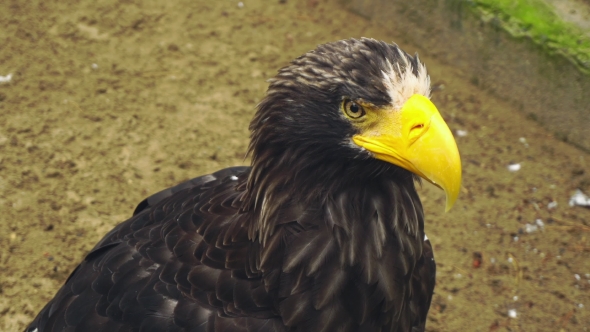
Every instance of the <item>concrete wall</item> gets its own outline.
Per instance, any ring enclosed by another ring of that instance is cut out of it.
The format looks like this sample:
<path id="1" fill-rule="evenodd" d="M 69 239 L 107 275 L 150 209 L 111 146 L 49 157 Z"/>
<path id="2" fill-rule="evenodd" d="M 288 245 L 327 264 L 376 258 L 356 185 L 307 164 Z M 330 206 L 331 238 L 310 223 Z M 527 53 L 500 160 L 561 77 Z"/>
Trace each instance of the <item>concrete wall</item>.
<path id="1" fill-rule="evenodd" d="M 470 81 L 484 89 L 513 102 L 525 113 L 536 119 L 561 138 L 585 150 L 590 152 L 590 77 L 578 71 L 576 67 L 561 55 L 550 55 L 532 42 L 525 38 L 516 39 L 499 28 L 493 21 L 485 22 L 475 15 L 468 7 L 468 2 L 461 0 L 348 0 L 347 5 L 353 11 L 377 21 L 390 29 L 404 32 L 405 38 L 443 61 L 461 69 L 469 75 Z"/>

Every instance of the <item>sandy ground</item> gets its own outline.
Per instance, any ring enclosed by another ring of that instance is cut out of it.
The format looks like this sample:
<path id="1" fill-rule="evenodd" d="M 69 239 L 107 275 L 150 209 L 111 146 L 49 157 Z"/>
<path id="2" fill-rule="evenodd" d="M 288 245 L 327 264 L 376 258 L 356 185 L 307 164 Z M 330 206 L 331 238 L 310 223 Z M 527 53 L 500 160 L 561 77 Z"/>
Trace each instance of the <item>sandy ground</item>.
<path id="1" fill-rule="evenodd" d="M 427 218 L 427 232 L 434 244 L 439 271 L 436 292 L 428 324 L 428 331 L 587 331 L 590 327 L 590 209 L 568 206 L 568 199 L 577 187 L 590 191 L 590 156 L 558 140 L 510 104 L 481 90 L 469 82 L 470 76 L 430 56 L 428 51 L 403 42 L 403 31 L 391 31 L 344 10 L 337 1 L 249 0 L 239 9 L 237 1 L 176 0 L 160 1 L 31 1 L 7 0 L 0 2 L 0 75 L 14 74 L 10 83 L 0 84 L 0 331 L 19 331 L 54 294 L 83 255 L 113 226 L 128 217 L 137 203 L 151 193 L 181 181 L 226 166 L 243 164 L 248 140 L 247 124 L 266 88 L 266 80 L 291 59 L 321 43 L 344 38 L 365 36 L 397 42 L 410 53 L 418 51 L 428 66 L 435 88 L 433 98 L 453 131 L 465 130 L 468 135 L 457 138 L 464 166 L 464 187 L 458 203 L 450 213 L 443 213 L 443 193 L 427 184 L 422 189 Z M 506 165 L 520 162 L 521 170 L 509 173 Z M 537 218 L 544 224 L 535 229 Z"/>

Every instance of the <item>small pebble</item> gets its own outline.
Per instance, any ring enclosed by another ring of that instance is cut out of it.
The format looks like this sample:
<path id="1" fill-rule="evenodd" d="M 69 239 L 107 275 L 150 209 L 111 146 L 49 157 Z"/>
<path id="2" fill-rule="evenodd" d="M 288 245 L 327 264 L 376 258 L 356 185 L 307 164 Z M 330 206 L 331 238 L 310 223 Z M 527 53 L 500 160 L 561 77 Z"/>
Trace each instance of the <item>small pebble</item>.
<path id="1" fill-rule="evenodd" d="M 242 2 L 238 2 L 237 6 L 239 7 L 237 8 L 243 8 L 244 7 L 244 3 Z"/>
<path id="2" fill-rule="evenodd" d="M 468 134 L 467 130 L 463 130 L 459 129 L 455 131 L 457 132 L 456 133 L 458 137 L 464 137 L 468 135 Z"/>
<path id="3" fill-rule="evenodd" d="M 517 313 L 516 309 L 509 309 L 508 312 L 508 316 L 511 318 L 517 318 Z"/>
<path id="4" fill-rule="evenodd" d="M 507 169 L 511 172 L 516 172 L 520 170 L 521 168 L 521 164 L 519 163 L 508 164 Z"/>
<path id="5" fill-rule="evenodd" d="M 5 76 L 0 76 L 0 83 L 9 83 L 12 79 L 12 73 L 10 73 Z"/>
<path id="6" fill-rule="evenodd" d="M 573 196 L 570 198 L 569 203 L 570 206 L 581 206 L 590 207 L 590 197 L 584 194 L 581 190 L 577 189 Z"/>
<path id="7" fill-rule="evenodd" d="M 538 226 L 536 225 L 528 224 L 528 222 L 525 226 L 525 232 L 528 233 L 533 233 L 537 231 L 538 230 Z"/>

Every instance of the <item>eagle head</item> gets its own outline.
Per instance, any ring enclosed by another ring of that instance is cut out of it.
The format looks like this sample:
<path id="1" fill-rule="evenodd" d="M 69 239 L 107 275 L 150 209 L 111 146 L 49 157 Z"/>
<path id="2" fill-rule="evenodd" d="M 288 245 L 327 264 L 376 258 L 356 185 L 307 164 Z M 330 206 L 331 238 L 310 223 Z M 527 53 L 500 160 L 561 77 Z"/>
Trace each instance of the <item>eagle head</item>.
<path id="1" fill-rule="evenodd" d="M 276 173 L 276 179 L 282 174 L 291 174 L 300 179 L 287 178 L 265 186 L 279 187 L 287 183 L 307 183 L 307 187 L 300 190 L 322 192 L 318 182 L 334 186 L 351 181 L 364 181 L 369 177 L 389 171 L 400 175 L 414 174 L 442 188 L 446 194 L 446 210 L 450 209 L 459 195 L 461 180 L 461 163 L 456 143 L 447 125 L 430 99 L 430 80 L 425 67 L 418 57 L 407 54 L 396 45 L 366 38 L 343 40 L 322 45 L 292 61 L 290 65 L 282 68 L 270 82 L 269 88 L 250 126 L 251 134 L 250 152 L 253 158 L 252 187 L 258 179 L 274 179 L 268 173 Z"/>

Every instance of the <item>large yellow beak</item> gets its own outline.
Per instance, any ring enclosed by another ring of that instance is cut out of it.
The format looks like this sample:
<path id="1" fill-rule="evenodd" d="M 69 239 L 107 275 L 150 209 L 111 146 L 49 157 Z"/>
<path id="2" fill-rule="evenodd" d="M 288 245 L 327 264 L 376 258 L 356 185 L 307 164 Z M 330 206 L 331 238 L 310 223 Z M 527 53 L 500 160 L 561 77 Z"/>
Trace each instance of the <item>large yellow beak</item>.
<path id="1" fill-rule="evenodd" d="M 375 158 L 395 164 L 416 174 L 443 189 L 446 195 L 446 211 L 450 210 L 459 195 L 461 183 L 461 163 L 457 145 L 449 128 L 432 102 L 423 95 L 416 94 L 409 98 L 399 111 L 384 112 L 377 130 L 356 135 L 352 138 L 355 143 L 373 153 Z"/>

